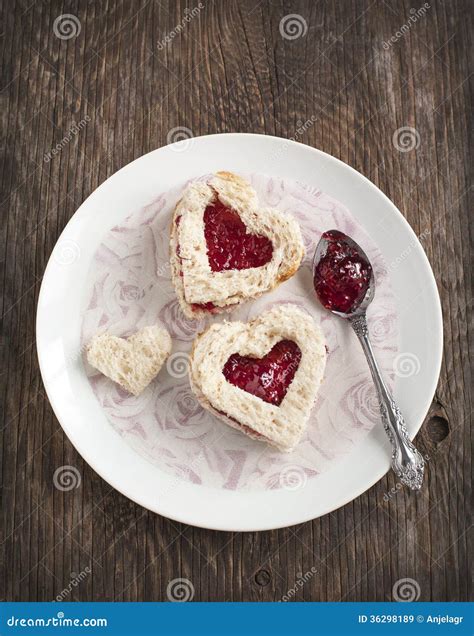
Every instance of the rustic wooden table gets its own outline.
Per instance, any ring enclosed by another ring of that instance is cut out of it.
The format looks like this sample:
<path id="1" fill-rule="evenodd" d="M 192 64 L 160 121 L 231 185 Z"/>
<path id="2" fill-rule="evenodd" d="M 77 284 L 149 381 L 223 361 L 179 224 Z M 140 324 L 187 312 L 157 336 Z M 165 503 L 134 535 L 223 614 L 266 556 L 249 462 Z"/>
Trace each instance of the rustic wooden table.
<path id="1" fill-rule="evenodd" d="M 469 1 L 458 0 L 411 3 L 401 0 L 334 0 L 274 2 L 253 0 L 204 0 L 198 4 L 160 0 L 78 2 L 5 0 L 3 11 L 1 116 L 2 128 L 2 221 L 1 225 L 2 285 L 1 377 L 2 417 L 1 599 L 9 600 L 166 600 L 169 581 L 185 577 L 194 588 L 194 600 L 272 601 L 287 596 L 296 601 L 385 601 L 405 593 L 427 600 L 467 600 L 470 594 L 468 547 L 471 484 L 470 373 L 468 341 L 471 303 L 468 148 L 469 112 Z M 444 361 L 437 395 L 417 441 L 430 458 L 423 492 L 415 495 L 397 489 L 393 475 L 388 475 L 366 493 L 334 513 L 299 526 L 271 532 L 243 534 L 206 531 L 164 519 L 127 500 L 98 477 L 72 447 L 53 414 L 42 386 L 35 349 L 35 313 L 40 283 L 49 256 L 62 229 L 84 199 L 112 173 L 139 156 L 166 143 L 177 127 L 186 127 L 194 135 L 241 130 L 290 137 L 333 154 L 366 175 L 396 203 L 421 239 L 435 272 L 443 305 L 445 332 Z M 63 493 L 52 485 L 56 468 L 69 464 L 80 470 L 81 486 Z M 317 122 L 302 131 L 301 125 L 315 116 Z M 400 579 L 413 579 L 404 592 Z"/>

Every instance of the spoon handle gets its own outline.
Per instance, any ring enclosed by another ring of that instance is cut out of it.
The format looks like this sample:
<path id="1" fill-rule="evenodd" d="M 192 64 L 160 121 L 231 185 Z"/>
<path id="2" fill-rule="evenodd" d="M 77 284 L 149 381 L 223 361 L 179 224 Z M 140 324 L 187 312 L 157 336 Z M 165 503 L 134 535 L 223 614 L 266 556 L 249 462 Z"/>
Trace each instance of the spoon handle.
<path id="1" fill-rule="evenodd" d="M 378 396 L 383 424 L 388 437 L 392 445 L 392 469 L 402 482 L 413 490 L 419 490 L 422 484 L 424 469 L 424 460 L 422 456 L 412 443 L 409 438 L 404 419 L 400 411 L 388 389 L 382 377 L 373 353 L 369 338 L 366 317 L 365 313 L 352 317 L 349 321 L 361 344 L 367 359 L 376 388 Z"/>

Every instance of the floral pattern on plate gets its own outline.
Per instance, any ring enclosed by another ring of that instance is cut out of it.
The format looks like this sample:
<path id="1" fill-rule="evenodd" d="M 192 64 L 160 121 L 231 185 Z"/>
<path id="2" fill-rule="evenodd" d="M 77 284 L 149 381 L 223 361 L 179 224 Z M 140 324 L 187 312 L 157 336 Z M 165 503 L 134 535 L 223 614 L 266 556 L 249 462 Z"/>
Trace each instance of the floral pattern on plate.
<path id="1" fill-rule="evenodd" d="M 135 210 L 107 234 L 96 252 L 89 274 L 89 292 L 83 315 L 81 340 L 84 346 L 97 332 L 107 330 L 122 336 L 160 320 L 173 337 L 173 352 L 157 377 L 140 397 L 133 397 L 85 363 L 90 384 L 111 425 L 134 450 L 165 472 L 197 484 L 226 489 L 297 489 L 344 457 L 380 419 L 375 391 L 363 353 L 350 327 L 320 307 L 312 287 L 311 262 L 316 244 L 324 230 L 336 228 L 354 238 L 363 248 L 372 262 L 377 284 L 375 298 L 368 311 L 369 324 L 376 356 L 389 383 L 393 382 L 393 361 L 397 353 L 397 319 L 395 299 L 382 255 L 345 206 L 321 192 L 293 181 L 261 175 L 248 176 L 257 191 L 261 204 L 291 213 L 299 221 L 307 254 L 298 273 L 273 291 L 229 314 L 198 321 L 187 320 L 181 312 L 170 278 L 169 253 L 169 226 L 181 189 L 163 194 L 144 208 Z M 262 443 L 251 440 L 216 419 L 199 405 L 190 388 L 188 378 L 189 354 L 195 335 L 214 321 L 251 319 L 275 303 L 294 302 L 311 314 L 325 333 L 328 355 L 325 376 L 302 441 L 292 454 L 283 454 Z"/>

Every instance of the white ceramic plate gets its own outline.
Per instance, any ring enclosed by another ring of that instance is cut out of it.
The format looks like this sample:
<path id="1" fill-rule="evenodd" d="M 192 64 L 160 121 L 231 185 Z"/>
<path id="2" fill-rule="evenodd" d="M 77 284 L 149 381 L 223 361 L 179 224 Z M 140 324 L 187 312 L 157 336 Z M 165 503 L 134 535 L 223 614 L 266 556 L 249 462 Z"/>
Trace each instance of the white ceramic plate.
<path id="1" fill-rule="evenodd" d="M 94 470 L 120 492 L 148 509 L 185 523 L 213 529 L 243 531 L 272 529 L 300 523 L 327 513 L 347 503 L 369 488 L 388 471 L 390 463 L 390 448 L 381 425 L 376 427 L 343 459 L 298 490 L 229 490 L 194 484 L 163 472 L 136 452 L 112 429 L 89 384 L 80 356 L 71 365 L 70 352 L 80 350 L 81 309 L 83 305 L 87 276 L 94 254 L 105 234 L 132 210 L 146 205 L 160 193 L 172 189 L 186 180 L 222 169 L 243 173 L 264 173 L 298 181 L 320 189 L 345 205 L 376 244 L 391 267 L 391 280 L 398 304 L 399 352 L 408 352 L 416 362 L 415 372 L 396 379 L 395 396 L 406 418 L 410 435 L 414 436 L 420 427 L 433 397 L 439 374 L 442 351 L 442 319 L 439 297 L 430 265 L 416 236 L 398 210 L 377 187 L 349 166 L 322 152 L 298 143 L 267 136 L 247 134 L 225 134 L 196 138 L 162 148 L 136 160 L 112 176 L 85 201 L 67 225 L 53 251 L 44 276 L 39 298 L 37 320 L 37 345 L 41 371 L 48 396 L 58 419 L 72 443 Z M 74 253 L 80 244 L 80 259 Z"/>

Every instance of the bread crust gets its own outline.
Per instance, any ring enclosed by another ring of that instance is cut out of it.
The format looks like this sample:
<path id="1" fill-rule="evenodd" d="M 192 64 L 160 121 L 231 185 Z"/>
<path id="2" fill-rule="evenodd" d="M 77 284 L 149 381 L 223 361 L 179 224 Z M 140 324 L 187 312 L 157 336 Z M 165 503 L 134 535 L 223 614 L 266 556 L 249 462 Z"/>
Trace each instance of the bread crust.
<path id="1" fill-rule="evenodd" d="M 295 274 L 304 255 L 304 248 L 299 226 L 293 217 L 270 208 L 260 208 L 255 190 L 245 179 L 231 172 L 221 171 L 212 177 L 208 183 L 194 182 L 187 187 L 175 208 L 170 231 L 170 262 L 172 278 L 180 306 L 185 316 L 190 319 L 197 319 L 214 314 L 232 311 L 236 306 L 270 291 Z M 203 216 L 206 205 L 217 195 L 226 204 L 235 209 L 251 232 L 266 236 L 271 240 L 274 248 L 272 258 L 267 265 L 256 268 L 213 272 L 209 266 L 205 241 Z M 215 305 L 210 309 L 200 309 L 199 305 L 211 304 Z"/>
<path id="2" fill-rule="evenodd" d="M 254 439 L 266 442 L 284 452 L 290 452 L 296 446 L 305 430 L 310 413 L 323 377 L 326 361 L 326 352 L 323 334 L 312 318 L 298 307 L 290 304 L 281 304 L 273 307 L 249 323 L 233 322 L 215 323 L 195 338 L 191 352 L 189 375 L 191 388 L 200 404 L 223 422 Z M 290 339 L 298 345 L 302 354 L 301 360 L 281 405 L 277 406 L 265 402 L 259 398 L 227 382 L 222 372 L 223 365 L 233 353 L 261 357 L 267 353 L 275 344 L 284 339 Z"/>

